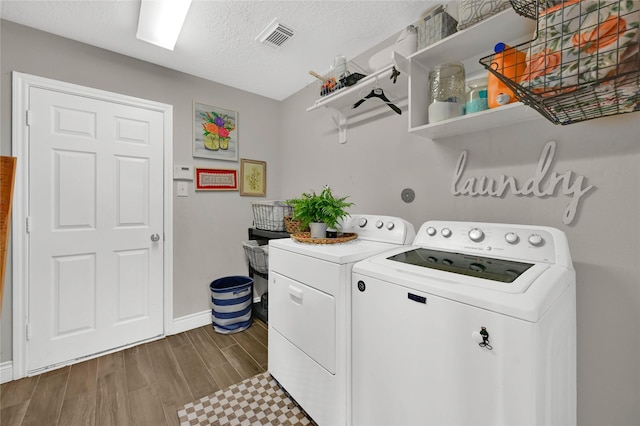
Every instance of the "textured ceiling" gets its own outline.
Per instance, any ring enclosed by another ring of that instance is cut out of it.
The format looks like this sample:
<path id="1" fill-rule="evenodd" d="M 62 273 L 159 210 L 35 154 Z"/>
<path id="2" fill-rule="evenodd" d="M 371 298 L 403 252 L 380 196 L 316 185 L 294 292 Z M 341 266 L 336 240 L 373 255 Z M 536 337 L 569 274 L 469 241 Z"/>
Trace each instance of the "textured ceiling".
<path id="1" fill-rule="evenodd" d="M 356 1 L 336 0 L 296 1 L 238 0 L 232 1 L 210 0 L 194 0 L 192 4 L 174 51 L 169 51 L 141 41 L 135 38 L 140 7 L 140 0 L 80 0 L 62 1 L 2 0 L 0 10 L 2 19 L 14 22 L 234 87 L 281 101 L 312 82 L 308 71 L 326 72 L 338 54 L 352 58 L 383 41 L 419 19 L 421 14 L 443 1 Z M 260 44 L 255 38 L 275 19 L 295 30 L 295 35 L 278 50 Z"/>

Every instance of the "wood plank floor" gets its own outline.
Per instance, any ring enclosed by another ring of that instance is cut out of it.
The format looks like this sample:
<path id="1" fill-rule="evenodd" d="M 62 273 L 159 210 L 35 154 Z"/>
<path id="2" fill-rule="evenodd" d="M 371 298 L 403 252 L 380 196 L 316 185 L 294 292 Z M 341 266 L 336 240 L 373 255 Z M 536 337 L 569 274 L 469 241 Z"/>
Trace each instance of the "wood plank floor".
<path id="1" fill-rule="evenodd" d="M 41 426 L 70 425 L 77 426 L 132 425 L 157 426 L 178 424 L 176 412 L 183 405 L 267 370 L 267 326 L 259 320 L 255 320 L 248 330 L 230 335 L 217 334 L 210 325 L 179 334 L 32 377 L 6 383 L 0 387 L 0 425 L 5 426 Z"/>

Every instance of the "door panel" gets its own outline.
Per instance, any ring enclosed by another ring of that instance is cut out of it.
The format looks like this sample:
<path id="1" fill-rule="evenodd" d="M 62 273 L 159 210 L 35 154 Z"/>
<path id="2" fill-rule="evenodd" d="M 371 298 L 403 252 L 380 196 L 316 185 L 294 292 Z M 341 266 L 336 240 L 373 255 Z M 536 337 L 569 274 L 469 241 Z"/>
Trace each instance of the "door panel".
<path id="1" fill-rule="evenodd" d="M 95 330 L 96 322 L 96 276 L 96 254 L 82 254 L 84 255 L 62 256 L 54 258 L 54 273 L 52 291 L 49 295 L 54 311 L 54 338 L 60 338 L 75 333 Z"/>
<path id="2" fill-rule="evenodd" d="M 130 119 L 123 117 L 115 117 L 116 129 L 116 140 L 121 142 L 136 143 L 143 145 L 148 145 L 152 142 L 150 140 L 151 130 L 149 127 L 149 122 Z"/>
<path id="3" fill-rule="evenodd" d="M 95 192 L 95 183 L 96 179 L 95 172 L 95 155 L 84 153 L 54 150 L 54 156 L 53 175 L 54 215 L 57 230 L 68 228 L 78 229 L 83 228 L 95 228 L 96 219 Z"/>
<path id="4" fill-rule="evenodd" d="M 163 240 L 151 241 L 151 234 L 163 235 L 163 114 L 157 111 L 34 87 L 30 91 L 30 187 L 29 214 L 32 226 L 29 236 L 29 322 L 31 337 L 28 343 L 28 371 L 32 372 L 53 365 L 162 335 L 163 328 Z"/>
<path id="5" fill-rule="evenodd" d="M 116 177 L 118 189 L 117 194 L 117 210 L 116 227 L 137 226 L 148 226 L 149 224 L 149 168 L 148 160 L 136 158 L 128 158 L 118 157 L 116 160 Z"/>
<path id="6" fill-rule="evenodd" d="M 131 250 L 116 253 L 116 264 L 118 291 L 117 302 L 118 300 L 118 316 L 116 322 L 118 324 L 144 318 L 148 315 L 149 309 L 148 303 L 149 291 L 149 275 L 147 272 L 149 269 L 149 250 Z"/>
<path id="7" fill-rule="evenodd" d="M 55 105 L 53 105 L 52 110 L 54 117 L 53 123 L 54 127 L 54 133 L 58 135 L 86 137 L 93 139 L 96 137 L 97 119 L 97 115 L 90 111 L 85 111 L 67 108 Z"/>

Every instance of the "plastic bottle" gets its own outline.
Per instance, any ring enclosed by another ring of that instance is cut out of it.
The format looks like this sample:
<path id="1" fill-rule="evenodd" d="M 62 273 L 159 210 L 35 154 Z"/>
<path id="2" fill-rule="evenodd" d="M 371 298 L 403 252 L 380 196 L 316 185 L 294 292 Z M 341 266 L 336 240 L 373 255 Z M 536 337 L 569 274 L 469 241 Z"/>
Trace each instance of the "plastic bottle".
<path id="1" fill-rule="evenodd" d="M 494 48 L 495 54 L 491 63 L 492 68 L 509 79 L 516 81 L 516 76 L 520 76 L 524 73 L 526 54 L 508 46 L 504 43 L 497 43 Z M 488 104 L 489 108 L 495 108 L 513 102 L 517 101 L 516 97 L 513 91 L 496 76 L 492 72 L 488 72 Z"/>
<path id="2" fill-rule="evenodd" d="M 472 80 L 467 83 L 468 89 L 466 95 L 465 114 L 470 114 L 488 109 L 487 88 L 488 82 L 486 77 Z"/>

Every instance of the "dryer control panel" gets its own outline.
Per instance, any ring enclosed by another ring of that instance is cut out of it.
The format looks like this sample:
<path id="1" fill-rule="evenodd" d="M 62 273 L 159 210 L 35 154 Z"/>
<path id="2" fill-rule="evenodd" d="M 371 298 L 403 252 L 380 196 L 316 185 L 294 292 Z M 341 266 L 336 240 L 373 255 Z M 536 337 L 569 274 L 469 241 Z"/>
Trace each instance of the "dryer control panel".
<path id="1" fill-rule="evenodd" d="M 354 214 L 343 220 L 340 224 L 340 231 L 347 233 L 358 233 L 358 238 L 373 241 L 404 245 L 413 243 L 415 236 L 415 230 L 412 224 L 401 218 L 389 216 Z"/>

